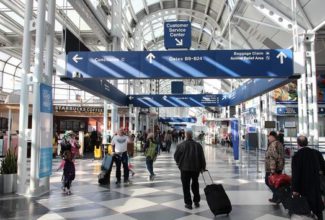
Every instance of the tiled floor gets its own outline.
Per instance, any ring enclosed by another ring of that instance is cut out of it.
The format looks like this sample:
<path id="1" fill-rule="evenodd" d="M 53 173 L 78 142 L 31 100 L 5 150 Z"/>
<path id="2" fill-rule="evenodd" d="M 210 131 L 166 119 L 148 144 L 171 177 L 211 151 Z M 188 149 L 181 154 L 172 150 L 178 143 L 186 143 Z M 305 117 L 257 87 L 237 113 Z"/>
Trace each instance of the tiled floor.
<path id="1" fill-rule="evenodd" d="M 61 192 L 61 172 L 54 172 L 51 178 L 51 192 L 39 198 L 27 198 L 15 195 L 0 196 L 0 219 L 40 219 L 44 220 L 61 219 L 69 219 L 73 220 L 82 219 L 88 220 L 92 219 L 119 220 L 198 220 L 214 219 L 249 220 L 275 220 L 288 219 L 287 213 L 282 206 L 272 205 L 267 201 L 272 195 L 264 184 L 263 161 L 261 160 L 257 169 L 255 153 L 249 155 L 243 154 L 244 163 L 235 163 L 232 159 L 230 152 L 223 148 L 205 146 L 207 166 L 215 182 L 222 183 L 233 205 L 233 209 L 229 216 L 223 215 L 214 217 L 207 205 L 203 191 L 204 185 L 203 180 L 200 176 L 200 188 L 202 200 L 200 208 L 189 210 L 184 208 L 182 189 L 178 169 L 173 159 L 173 151 L 169 154 L 164 152 L 160 155 L 154 165 L 156 176 L 154 182 L 148 181 L 148 175 L 146 170 L 144 157 L 139 155 L 132 159 L 136 175 L 131 177 L 132 185 L 115 185 L 115 167 L 112 174 L 110 187 L 102 187 L 97 184 L 97 175 L 100 170 L 100 161 L 86 160 L 76 160 L 76 166 L 77 174 L 72 186 L 72 195 L 66 195 Z M 60 160 L 56 159 L 53 166 L 55 170 Z M 206 180 L 211 182 L 206 174 Z M 260 154 L 260 159 L 264 156 Z M 291 167 L 287 163 L 287 168 Z"/>

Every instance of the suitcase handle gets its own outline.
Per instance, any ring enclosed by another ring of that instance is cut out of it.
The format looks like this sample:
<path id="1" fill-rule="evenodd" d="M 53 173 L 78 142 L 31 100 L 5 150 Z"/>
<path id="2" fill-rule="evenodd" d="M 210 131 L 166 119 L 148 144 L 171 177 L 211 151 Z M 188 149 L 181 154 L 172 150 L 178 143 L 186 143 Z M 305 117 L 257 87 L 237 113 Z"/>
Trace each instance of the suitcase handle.
<path id="1" fill-rule="evenodd" d="M 206 186 L 207 186 L 207 184 L 204 177 L 203 173 L 206 172 L 208 173 L 212 183 L 214 183 L 209 171 L 208 170 L 204 170 L 201 174 L 202 174 L 202 177 Z"/>

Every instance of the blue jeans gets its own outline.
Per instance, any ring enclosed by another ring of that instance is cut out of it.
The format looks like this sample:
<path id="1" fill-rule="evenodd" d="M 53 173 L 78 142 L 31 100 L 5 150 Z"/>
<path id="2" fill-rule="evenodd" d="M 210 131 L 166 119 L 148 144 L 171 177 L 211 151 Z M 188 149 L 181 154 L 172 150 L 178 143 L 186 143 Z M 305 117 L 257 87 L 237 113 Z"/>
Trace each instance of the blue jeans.
<path id="1" fill-rule="evenodd" d="M 153 176 L 154 175 L 153 168 L 153 160 L 151 160 L 147 158 L 146 159 L 146 163 L 147 169 L 150 174 L 150 176 Z"/>

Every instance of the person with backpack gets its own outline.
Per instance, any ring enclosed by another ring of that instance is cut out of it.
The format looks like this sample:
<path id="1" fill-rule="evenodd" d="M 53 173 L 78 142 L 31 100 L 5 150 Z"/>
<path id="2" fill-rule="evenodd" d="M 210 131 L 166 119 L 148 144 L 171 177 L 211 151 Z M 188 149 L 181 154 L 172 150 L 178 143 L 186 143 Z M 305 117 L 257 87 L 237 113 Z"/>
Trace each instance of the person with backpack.
<path id="1" fill-rule="evenodd" d="M 144 154 L 146 158 L 146 164 L 148 172 L 150 173 L 149 180 L 152 181 L 154 180 L 155 176 L 153 169 L 153 162 L 156 160 L 158 152 L 158 145 L 156 141 L 155 140 L 154 135 L 153 133 L 149 133 L 147 137 L 147 141 L 144 147 Z"/>
<path id="2" fill-rule="evenodd" d="M 63 191 L 68 195 L 72 194 L 71 193 L 70 189 L 72 181 L 75 179 L 75 168 L 74 164 L 72 160 L 72 156 L 71 151 L 65 151 L 64 154 L 64 161 L 63 174 L 63 178 L 64 186 Z"/>

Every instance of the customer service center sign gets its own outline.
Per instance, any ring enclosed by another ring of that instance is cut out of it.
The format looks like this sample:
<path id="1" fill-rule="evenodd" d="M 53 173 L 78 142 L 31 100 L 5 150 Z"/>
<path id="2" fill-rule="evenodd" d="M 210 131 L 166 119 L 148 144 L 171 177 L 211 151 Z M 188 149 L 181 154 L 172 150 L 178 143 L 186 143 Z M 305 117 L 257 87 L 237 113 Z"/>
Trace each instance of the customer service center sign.
<path id="1" fill-rule="evenodd" d="M 191 23 L 188 21 L 178 21 L 174 22 L 165 22 L 164 25 L 164 41 L 165 47 L 166 49 L 175 48 L 185 48 L 189 49 L 191 46 Z"/>

